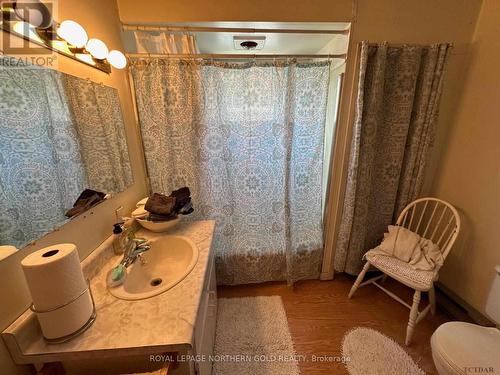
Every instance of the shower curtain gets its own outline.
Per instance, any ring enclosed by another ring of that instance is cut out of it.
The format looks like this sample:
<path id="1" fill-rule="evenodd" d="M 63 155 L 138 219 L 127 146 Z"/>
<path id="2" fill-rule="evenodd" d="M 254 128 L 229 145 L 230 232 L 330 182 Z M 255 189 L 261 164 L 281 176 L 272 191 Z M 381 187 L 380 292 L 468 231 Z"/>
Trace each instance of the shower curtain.
<path id="1" fill-rule="evenodd" d="M 374 45 L 363 42 L 361 48 L 360 73 L 357 104 L 349 164 L 349 169 L 341 225 L 334 260 L 335 271 L 356 274 L 362 269 L 364 253 L 379 244 L 388 225 L 394 222 L 399 214 L 407 204 L 419 197 L 423 181 L 426 158 L 432 143 L 446 59 L 449 53 L 449 44 L 425 46 L 392 46 L 385 43 Z"/>
<path id="2" fill-rule="evenodd" d="M 195 210 L 194 219 L 215 219 L 217 223 L 214 241 L 218 281 L 222 284 L 238 284 L 287 279 L 290 284 L 299 279 L 318 278 L 323 250 L 322 215 L 322 175 L 324 130 L 329 72 L 329 62 L 300 64 L 295 62 L 253 63 L 232 63 L 151 59 L 137 59 L 131 66 L 149 176 L 153 191 L 166 193 L 185 185 L 191 187 Z"/>

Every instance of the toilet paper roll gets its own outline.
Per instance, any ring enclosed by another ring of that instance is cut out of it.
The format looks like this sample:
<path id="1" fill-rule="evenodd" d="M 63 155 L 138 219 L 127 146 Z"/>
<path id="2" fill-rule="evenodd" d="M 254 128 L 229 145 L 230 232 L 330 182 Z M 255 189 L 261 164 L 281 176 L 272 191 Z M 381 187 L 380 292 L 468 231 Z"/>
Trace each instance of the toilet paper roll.
<path id="1" fill-rule="evenodd" d="M 86 291 L 85 293 L 73 302 L 68 305 L 53 311 L 45 313 L 36 313 L 44 337 L 48 339 L 57 339 L 74 333 L 87 323 L 91 316 L 93 311 L 93 307 L 90 292 Z"/>
<path id="2" fill-rule="evenodd" d="M 0 247 L 0 260 L 4 259 L 13 254 L 17 252 L 17 248 L 13 246 L 5 245 L 1 246 Z"/>
<path id="3" fill-rule="evenodd" d="M 21 263 L 36 311 L 50 310 L 68 304 L 60 309 L 44 313 L 37 313 L 42 331 L 46 338 L 57 338 L 71 334 L 83 326 L 90 318 L 93 308 L 89 290 L 82 294 L 88 287 L 82 271 L 77 250 L 75 244 L 58 244 L 37 251 L 24 258 Z"/>

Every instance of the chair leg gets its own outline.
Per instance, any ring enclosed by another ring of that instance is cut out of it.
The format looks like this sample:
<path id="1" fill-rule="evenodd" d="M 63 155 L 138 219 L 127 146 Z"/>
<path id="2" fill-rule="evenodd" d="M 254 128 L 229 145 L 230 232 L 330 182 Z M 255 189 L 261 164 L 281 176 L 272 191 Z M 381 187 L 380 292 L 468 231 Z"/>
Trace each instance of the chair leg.
<path id="1" fill-rule="evenodd" d="M 348 298 L 350 299 L 358 288 L 362 281 L 364 277 L 370 266 L 370 263 L 368 262 L 367 261 L 362 270 L 359 274 L 349 293 Z"/>
<path id="2" fill-rule="evenodd" d="M 419 291 L 415 291 L 413 298 L 413 303 L 410 311 L 409 322 L 408 322 L 406 338 L 405 343 L 407 346 L 410 345 L 417 319 L 418 315 L 418 309 L 420 301 L 421 296 L 421 292 Z"/>
<path id="3" fill-rule="evenodd" d="M 436 303 L 435 290 L 433 285 L 429 292 L 429 296 L 430 310 L 432 315 L 435 315 L 436 309 Z"/>

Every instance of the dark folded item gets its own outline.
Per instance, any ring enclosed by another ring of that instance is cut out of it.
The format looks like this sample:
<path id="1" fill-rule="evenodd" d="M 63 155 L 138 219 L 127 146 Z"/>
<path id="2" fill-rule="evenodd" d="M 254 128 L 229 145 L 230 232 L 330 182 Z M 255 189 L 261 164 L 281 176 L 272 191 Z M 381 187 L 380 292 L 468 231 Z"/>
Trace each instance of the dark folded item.
<path id="1" fill-rule="evenodd" d="M 182 188 L 172 191 L 172 192 L 169 197 L 173 197 L 177 200 L 176 201 L 174 208 L 174 212 L 178 212 L 182 208 L 191 201 L 190 192 L 189 188 L 187 187 L 182 187 Z"/>
<path id="2" fill-rule="evenodd" d="M 86 211 L 100 202 L 103 201 L 106 195 L 105 193 L 100 192 L 89 189 L 85 189 L 80 195 L 74 204 L 72 208 L 65 213 L 65 216 L 69 218 L 80 214 Z"/>
<path id="3" fill-rule="evenodd" d="M 162 194 L 155 193 L 149 197 L 146 203 L 144 208 L 152 214 L 164 216 L 170 216 L 174 211 L 174 207 L 176 203 L 176 197 L 168 197 Z"/>
<path id="4" fill-rule="evenodd" d="M 191 194 L 190 191 L 191 190 L 187 187 L 183 187 L 179 189 L 172 191 L 173 192 L 169 195 L 172 197 L 176 197 L 176 198 L 181 200 L 184 198 L 189 198 Z"/>
<path id="5" fill-rule="evenodd" d="M 166 215 L 161 215 L 150 213 L 148 217 L 148 220 L 155 222 L 160 222 L 169 221 L 177 218 L 177 216 L 176 214 Z"/>
<path id="6" fill-rule="evenodd" d="M 190 200 L 186 205 L 185 205 L 179 210 L 179 214 L 186 215 L 190 214 L 190 213 L 194 212 L 194 207 L 193 209 L 192 204 Z"/>

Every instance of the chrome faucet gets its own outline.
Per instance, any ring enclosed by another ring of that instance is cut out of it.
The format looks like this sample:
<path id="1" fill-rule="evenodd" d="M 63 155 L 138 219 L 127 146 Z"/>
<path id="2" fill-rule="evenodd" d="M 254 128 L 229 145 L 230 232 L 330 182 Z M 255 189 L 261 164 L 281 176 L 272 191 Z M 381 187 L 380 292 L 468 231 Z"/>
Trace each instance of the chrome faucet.
<path id="1" fill-rule="evenodd" d="M 146 260 L 143 257 L 143 253 L 150 250 L 151 248 L 148 241 L 144 239 L 136 238 L 138 239 L 130 239 L 122 260 L 120 264 L 121 264 L 127 267 L 134 263 L 138 258 L 141 260 L 141 264 L 146 264 Z"/>

